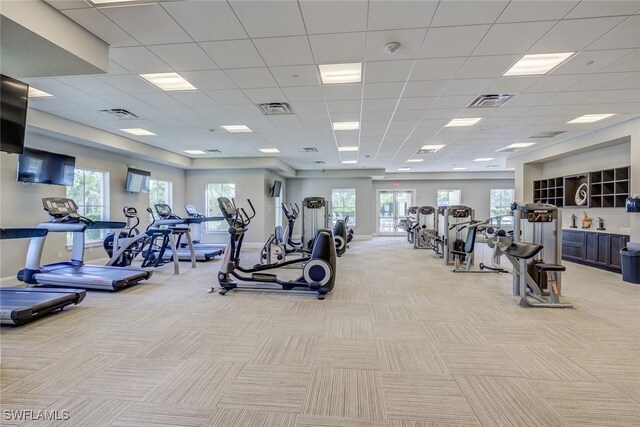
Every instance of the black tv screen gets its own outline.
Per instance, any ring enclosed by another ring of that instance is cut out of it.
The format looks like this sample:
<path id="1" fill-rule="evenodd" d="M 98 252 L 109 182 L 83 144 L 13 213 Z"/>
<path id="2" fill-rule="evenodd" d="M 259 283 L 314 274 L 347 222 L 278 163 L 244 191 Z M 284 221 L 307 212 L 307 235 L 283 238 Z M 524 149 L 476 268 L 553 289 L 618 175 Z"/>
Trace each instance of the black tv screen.
<path id="1" fill-rule="evenodd" d="M 273 185 L 271 189 L 271 197 L 280 197 L 282 182 L 278 180 L 275 180 Z"/>
<path id="2" fill-rule="evenodd" d="M 23 150 L 25 133 L 29 85 L 7 76 L 0 74 L 0 150 L 10 153 L 22 154 Z"/>
<path id="3" fill-rule="evenodd" d="M 126 191 L 134 193 L 148 193 L 151 173 L 147 171 L 131 168 L 129 168 L 127 174 L 126 187 Z"/>
<path id="4" fill-rule="evenodd" d="M 18 161 L 17 180 L 21 182 L 39 183 L 57 185 L 72 186 L 74 182 L 75 161 L 75 157 L 28 148 L 25 147 L 23 153 L 19 156 Z"/>

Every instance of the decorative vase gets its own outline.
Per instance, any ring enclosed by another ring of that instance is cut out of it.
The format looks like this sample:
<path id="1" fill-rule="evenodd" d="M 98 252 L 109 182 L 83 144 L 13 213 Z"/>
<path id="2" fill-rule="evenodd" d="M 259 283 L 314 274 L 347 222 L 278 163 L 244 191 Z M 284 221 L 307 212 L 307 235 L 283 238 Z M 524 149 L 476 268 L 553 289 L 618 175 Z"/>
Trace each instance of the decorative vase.
<path id="1" fill-rule="evenodd" d="M 626 212 L 631 212 L 636 213 L 640 212 L 640 197 L 637 195 L 633 195 L 633 197 L 630 197 L 626 199 L 625 208 L 626 206 Z"/>

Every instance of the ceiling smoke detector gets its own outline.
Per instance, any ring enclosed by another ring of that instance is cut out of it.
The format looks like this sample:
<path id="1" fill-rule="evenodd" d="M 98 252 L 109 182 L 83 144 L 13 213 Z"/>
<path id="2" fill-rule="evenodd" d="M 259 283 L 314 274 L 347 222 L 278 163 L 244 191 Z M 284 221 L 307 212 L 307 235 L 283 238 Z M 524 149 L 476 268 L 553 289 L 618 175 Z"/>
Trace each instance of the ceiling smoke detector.
<path id="1" fill-rule="evenodd" d="M 311 152 L 318 152 L 318 149 L 314 147 L 303 147 L 299 149 L 302 152 L 308 153 Z"/>
<path id="2" fill-rule="evenodd" d="M 514 94 L 490 94 L 486 95 L 480 95 L 469 104 L 467 108 L 490 108 L 499 107 L 514 96 Z"/>
<path id="3" fill-rule="evenodd" d="M 275 103 L 261 103 L 257 105 L 262 111 L 265 115 L 281 115 L 294 114 L 294 112 L 289 104 L 284 102 L 277 102 Z"/>
<path id="4" fill-rule="evenodd" d="M 119 120 L 123 120 L 138 119 L 139 117 L 133 113 L 125 109 L 119 108 L 112 109 L 106 109 L 100 110 L 100 112 L 111 117 Z"/>
<path id="5" fill-rule="evenodd" d="M 387 53 L 392 55 L 394 54 L 400 49 L 401 45 L 399 42 L 390 42 L 385 45 L 384 48 Z"/>

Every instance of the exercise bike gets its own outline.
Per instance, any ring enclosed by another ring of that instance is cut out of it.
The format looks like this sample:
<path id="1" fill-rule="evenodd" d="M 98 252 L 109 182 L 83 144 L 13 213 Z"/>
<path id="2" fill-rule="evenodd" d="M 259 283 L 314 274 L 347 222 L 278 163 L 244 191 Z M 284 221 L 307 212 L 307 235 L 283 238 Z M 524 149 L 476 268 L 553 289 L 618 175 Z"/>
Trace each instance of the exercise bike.
<path id="1" fill-rule="evenodd" d="M 293 280 L 287 281 L 279 279 L 276 274 L 264 272 L 300 261 L 293 260 L 275 264 L 263 265 L 258 265 L 251 268 L 244 268 L 240 266 L 240 256 L 244 237 L 252 220 L 255 216 L 256 212 L 250 200 L 246 200 L 253 213 L 249 216 L 244 208 L 237 208 L 233 201 L 225 197 L 220 197 L 218 201 L 221 211 L 229 226 L 230 238 L 217 276 L 220 287 L 219 294 L 224 295 L 230 290 L 237 289 L 272 290 L 298 290 L 317 292 L 317 299 L 324 299 L 326 294 L 332 291 L 335 284 L 336 260 L 336 251 L 331 230 L 319 229 L 315 237 L 309 260 L 305 263 L 301 276 Z M 213 292 L 217 289 L 212 287 L 209 292 Z M 246 272 L 249 276 L 241 275 Z"/>

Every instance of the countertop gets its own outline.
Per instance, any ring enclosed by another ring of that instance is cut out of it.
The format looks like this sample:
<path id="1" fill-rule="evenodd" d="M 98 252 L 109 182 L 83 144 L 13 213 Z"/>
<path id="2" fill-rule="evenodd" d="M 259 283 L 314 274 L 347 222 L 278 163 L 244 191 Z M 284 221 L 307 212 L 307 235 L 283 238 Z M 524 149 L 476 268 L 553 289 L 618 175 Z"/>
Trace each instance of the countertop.
<path id="1" fill-rule="evenodd" d="M 595 228 L 583 229 L 579 227 L 577 228 L 563 227 L 563 230 L 574 231 L 579 231 L 595 233 L 613 234 L 618 235 L 629 236 L 630 232 L 621 231 L 605 230 L 598 230 Z"/>

